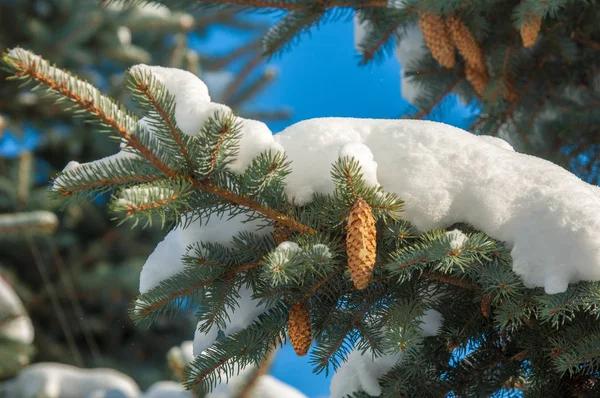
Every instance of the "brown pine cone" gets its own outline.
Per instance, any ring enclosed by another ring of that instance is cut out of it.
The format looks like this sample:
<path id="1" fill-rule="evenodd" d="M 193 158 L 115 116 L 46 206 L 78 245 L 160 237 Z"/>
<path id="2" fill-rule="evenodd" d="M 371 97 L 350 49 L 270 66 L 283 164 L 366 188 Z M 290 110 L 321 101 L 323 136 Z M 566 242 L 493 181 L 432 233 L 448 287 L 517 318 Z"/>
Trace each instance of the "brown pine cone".
<path id="1" fill-rule="evenodd" d="M 482 95 L 483 92 L 487 86 L 489 79 L 486 69 L 482 73 L 468 65 L 465 68 L 465 72 L 467 80 L 469 81 L 478 95 Z"/>
<path id="2" fill-rule="evenodd" d="M 456 16 L 449 16 L 446 20 L 446 26 L 449 34 L 454 44 L 465 60 L 465 63 L 473 69 L 481 72 L 482 71 L 487 70 L 485 59 L 481 48 L 465 23 Z"/>
<path id="3" fill-rule="evenodd" d="M 346 248 L 348 260 L 348 266 L 350 274 L 356 288 L 361 290 L 367 287 L 371 279 L 376 258 L 376 231 L 375 220 L 373 216 L 371 208 L 363 198 L 358 198 L 355 202 L 351 210 L 347 220 L 347 231 Z"/>
<path id="4" fill-rule="evenodd" d="M 455 56 L 454 47 L 449 36 L 443 19 L 435 14 L 426 12 L 421 12 L 419 15 L 419 24 L 423 32 L 426 44 L 435 60 L 441 65 L 447 68 L 452 68 L 455 64 Z"/>
<path id="5" fill-rule="evenodd" d="M 528 21 L 521 26 L 520 32 L 523 44 L 523 46 L 528 48 L 533 46 L 537 40 L 539 33 L 541 29 L 542 19 L 540 16 L 534 16 L 526 20 Z"/>
<path id="6" fill-rule="evenodd" d="M 290 341 L 295 351 L 298 356 L 303 356 L 307 354 L 312 342 L 312 327 L 309 310 L 301 303 L 295 303 L 292 307 L 290 311 L 288 323 L 288 332 L 290 339 Z"/>

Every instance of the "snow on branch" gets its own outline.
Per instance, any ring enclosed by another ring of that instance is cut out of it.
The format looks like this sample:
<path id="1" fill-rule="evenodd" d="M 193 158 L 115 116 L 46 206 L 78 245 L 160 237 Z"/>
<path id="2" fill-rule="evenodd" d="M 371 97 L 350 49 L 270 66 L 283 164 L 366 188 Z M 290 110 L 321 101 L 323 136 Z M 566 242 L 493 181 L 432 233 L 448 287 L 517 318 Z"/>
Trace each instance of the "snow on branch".
<path id="1" fill-rule="evenodd" d="M 457 341 L 496 332 L 494 325 L 518 330 L 533 313 L 542 323 L 557 327 L 580 311 L 587 317 L 598 317 L 595 303 L 600 277 L 600 206 L 600 188 L 585 183 L 561 167 L 544 160 L 518 153 L 501 139 L 477 136 L 445 124 L 415 120 L 379 120 L 344 118 L 325 118 L 302 121 L 275 135 L 262 123 L 233 116 L 226 106 L 212 103 L 203 83 L 193 75 L 177 70 L 144 66 L 132 67 L 130 85 L 146 108 L 146 117 L 137 122 L 118 157 L 143 158 L 162 175 L 162 180 L 117 184 L 124 175 L 120 167 L 134 169 L 125 162 L 98 170 L 112 185 L 123 188 L 115 203 L 129 213 L 168 215 L 177 225 L 149 257 L 140 275 L 140 296 L 133 314 L 136 320 L 151 320 L 197 298 L 202 301 L 195 343 L 197 357 L 186 374 L 187 386 L 207 391 L 249 364 L 260 362 L 275 342 L 279 345 L 287 329 L 289 309 L 296 303 L 306 303 L 314 336 L 313 363 L 317 371 L 339 366 L 355 346 L 385 355 L 406 349 L 414 360 L 422 360 L 416 326 L 396 329 L 388 311 L 406 297 L 439 309 Z M 344 226 L 353 205 L 359 199 L 373 213 L 369 234 L 378 245 L 364 290 L 355 290 L 346 271 L 348 257 L 344 247 L 348 232 Z M 54 181 L 60 188 L 67 177 L 82 189 L 93 184 L 93 166 L 77 165 Z M 561 357 L 563 361 L 581 361 L 583 349 L 596 341 L 593 335 Z M 418 376 L 435 384 L 441 378 L 425 371 Z M 386 340 L 381 330 L 399 331 L 394 341 Z M 470 330 L 463 322 L 466 315 L 476 320 Z M 423 314 L 407 311 L 409 324 Z M 363 389 L 378 391 L 372 380 Z M 405 372 L 402 362 L 390 372 Z M 563 362 L 561 370 L 572 369 Z M 386 344 L 398 343 L 387 351 Z M 443 299 L 446 306 L 435 307 Z"/>
<path id="2" fill-rule="evenodd" d="M 66 98 L 79 108 L 94 117 L 105 127 L 118 133 L 120 137 L 126 138 L 130 136 L 135 128 L 136 118 L 121 105 L 108 97 L 103 95 L 92 85 L 50 64 L 41 57 L 21 48 L 15 48 L 4 54 L 2 60 L 5 68 L 17 78 L 30 80 L 54 94 L 59 96 L 59 100 Z"/>

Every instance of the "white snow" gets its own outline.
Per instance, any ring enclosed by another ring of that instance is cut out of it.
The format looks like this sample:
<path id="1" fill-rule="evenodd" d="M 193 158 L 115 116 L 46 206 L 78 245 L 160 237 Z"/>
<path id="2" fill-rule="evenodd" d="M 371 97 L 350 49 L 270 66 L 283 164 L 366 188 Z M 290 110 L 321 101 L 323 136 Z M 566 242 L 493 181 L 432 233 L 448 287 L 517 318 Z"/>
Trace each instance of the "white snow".
<path id="1" fill-rule="evenodd" d="M 600 280 L 600 212 L 589 211 L 600 207 L 600 199 L 596 189 L 562 168 L 542 159 L 514 152 L 499 143 L 441 123 L 410 120 L 377 120 L 342 118 L 323 118 L 299 122 L 273 137 L 284 147 L 293 171 L 287 178 L 287 192 L 299 204 L 306 204 L 314 193 L 333 193 L 329 172 L 341 148 L 350 143 L 361 143 L 369 147 L 378 165 L 376 178 L 385 190 L 394 192 L 406 202 L 403 217 L 422 231 L 434 228 L 443 228 L 458 222 L 467 222 L 494 238 L 507 242 L 512 249 L 513 268 L 529 287 L 544 287 L 547 293 L 564 292 L 568 284 L 583 280 Z"/>
<path id="2" fill-rule="evenodd" d="M 102 368 L 92 369 L 81 369 L 73 366 L 57 363 L 36 363 L 21 370 L 17 377 L 4 385 L 2 392 L 6 398 L 35 398 L 39 397 L 50 398 L 69 398 L 102 397 L 105 393 L 110 391 L 119 392 L 123 398 L 137 398 L 140 393 L 138 386 L 131 378 L 115 370 Z"/>
<path id="3" fill-rule="evenodd" d="M 232 310 L 228 308 L 228 317 L 229 319 L 223 332 L 227 336 L 243 329 L 249 325 L 260 315 L 268 309 L 267 305 L 259 304 L 258 300 L 252 299 L 253 291 L 249 288 L 244 286 L 239 290 L 238 307 Z M 214 324 L 205 335 L 197 330 L 194 337 L 193 351 L 194 355 L 198 355 L 214 344 L 218 334 L 218 329 Z"/>
<path id="4" fill-rule="evenodd" d="M 173 189 L 162 187 L 133 187 L 122 190 L 119 194 L 118 203 L 123 206 L 136 206 L 140 204 L 145 204 L 150 203 L 151 200 L 164 200 L 171 197 L 176 193 Z"/>
<path id="5" fill-rule="evenodd" d="M 363 391 L 372 396 L 379 396 L 382 391 L 377 379 L 390 370 L 401 359 L 401 353 L 395 353 L 373 358 L 371 351 L 362 352 L 358 350 L 354 349 L 350 353 L 347 359 L 336 371 L 331 381 L 330 388 L 330 398 L 341 398 L 351 394 L 357 391 Z M 430 309 L 425 312 L 421 319 L 422 323 L 420 326 L 425 337 L 436 335 L 443 321 L 442 316 L 439 312 Z"/>
<path id="6" fill-rule="evenodd" d="M 400 353 L 385 355 L 375 358 L 372 357 L 372 353 L 368 351 L 363 354 L 357 350 L 352 350 L 345 362 L 338 368 L 331 381 L 330 388 L 330 398 L 342 398 L 356 391 L 363 391 L 372 396 L 378 396 L 382 393 L 378 378 L 388 371 L 397 363 L 401 356 Z"/>
<path id="7" fill-rule="evenodd" d="M 288 241 L 283 241 L 285 242 L 280 243 L 276 249 L 275 248 L 276 251 L 289 252 L 297 252 L 302 251 L 300 247 L 297 243 Z"/>
<path id="8" fill-rule="evenodd" d="M 4 279 L 0 275 L 0 320 L 5 316 L 10 316 L 14 318 L 0 323 L 0 336 L 6 338 L 27 344 L 32 343 L 34 336 L 34 330 L 30 319 L 27 315 L 21 301 L 15 292 Z M 21 360 L 25 361 L 26 357 Z"/>
<path id="9" fill-rule="evenodd" d="M 249 398 L 308 398 L 296 389 L 268 374 L 259 376 L 253 389 L 250 391 Z M 248 365 L 236 374 L 227 379 L 222 374 L 222 382 L 215 387 L 212 392 L 208 394 L 206 398 L 230 398 L 238 396 L 239 392 L 243 389 L 247 381 L 256 369 L 256 365 Z"/>
<path id="10" fill-rule="evenodd" d="M 181 258 L 185 253 L 188 246 L 198 242 L 212 242 L 227 245 L 238 232 L 247 231 L 253 231 L 260 234 L 272 233 L 272 228 L 265 228 L 257 230 L 260 221 L 245 222 L 245 216 L 239 215 L 229 220 L 227 215 L 221 219 L 213 215 L 208 222 L 194 221 L 186 228 L 177 227 L 168 233 L 163 241 L 159 243 L 144 265 L 140 277 L 140 293 L 144 293 L 156 286 L 162 281 L 182 271 L 184 267 Z"/>
<path id="11" fill-rule="evenodd" d="M 449 239 L 451 248 L 455 250 L 462 248 L 464 243 L 468 238 L 463 232 L 457 229 L 454 229 L 454 230 L 446 232 L 446 235 Z"/>
<path id="12" fill-rule="evenodd" d="M 181 384 L 173 381 L 161 381 L 153 384 L 142 396 L 142 398 L 193 398 L 194 396 L 191 392 L 186 390 Z"/>
<path id="13" fill-rule="evenodd" d="M 259 377 L 255 386 L 250 395 L 251 398 L 306 398 L 308 397 L 295 388 L 269 375 L 264 375 Z"/>
<path id="14" fill-rule="evenodd" d="M 480 139 L 487 142 L 491 144 L 510 151 L 515 152 L 515 151 L 512 145 L 504 139 L 502 138 L 491 136 L 484 136 L 482 135 L 478 137 L 480 138 Z"/>
<path id="15" fill-rule="evenodd" d="M 359 163 L 365 184 L 370 187 L 375 187 L 379 185 L 377 178 L 377 164 L 374 160 L 373 154 L 368 146 L 362 143 L 352 142 L 342 146 L 338 154 L 339 157 L 352 157 Z"/>
<path id="16" fill-rule="evenodd" d="M 442 325 L 443 321 L 443 315 L 437 311 L 432 309 L 427 309 L 423 315 L 420 319 L 421 323 L 420 327 L 423 332 L 423 336 L 428 337 L 437 335 Z"/>
<path id="17" fill-rule="evenodd" d="M 124 26 L 119 26 L 116 31 L 119 42 L 123 45 L 130 45 L 132 40 L 132 35 L 131 31 L 128 27 Z"/>

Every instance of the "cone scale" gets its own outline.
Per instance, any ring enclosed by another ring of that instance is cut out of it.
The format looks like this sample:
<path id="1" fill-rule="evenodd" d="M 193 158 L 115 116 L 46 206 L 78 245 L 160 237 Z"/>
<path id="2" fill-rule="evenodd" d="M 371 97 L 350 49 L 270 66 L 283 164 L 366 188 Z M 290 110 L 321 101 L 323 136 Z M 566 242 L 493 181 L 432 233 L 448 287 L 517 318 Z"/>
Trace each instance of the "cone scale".
<path id="1" fill-rule="evenodd" d="M 533 46 L 537 40 L 540 30 L 541 30 L 542 18 L 538 16 L 533 16 L 527 20 L 527 22 L 522 25 L 520 29 L 520 33 L 524 47 L 528 48 Z"/>
<path id="2" fill-rule="evenodd" d="M 447 68 L 452 68 L 455 64 L 455 55 L 454 46 L 449 36 L 443 19 L 435 14 L 423 12 L 419 14 L 419 24 L 423 32 L 425 41 L 434 59 L 441 65 Z"/>

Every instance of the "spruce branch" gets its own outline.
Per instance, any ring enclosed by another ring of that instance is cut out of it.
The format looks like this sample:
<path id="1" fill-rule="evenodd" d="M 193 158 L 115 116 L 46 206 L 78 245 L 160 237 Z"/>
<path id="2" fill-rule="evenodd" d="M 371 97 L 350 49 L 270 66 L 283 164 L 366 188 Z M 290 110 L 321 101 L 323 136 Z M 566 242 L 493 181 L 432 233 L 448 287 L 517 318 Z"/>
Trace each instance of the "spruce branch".
<path id="1" fill-rule="evenodd" d="M 188 146 L 190 139 L 181 132 L 174 119 L 175 105 L 175 99 L 173 95 L 169 93 L 164 84 L 157 79 L 151 72 L 140 69 L 131 70 L 129 69 L 126 80 L 131 92 L 140 94 L 136 96 L 150 114 L 157 113 L 161 121 L 155 130 L 160 132 L 164 126 L 169 133 L 171 140 L 175 142 L 180 153 L 186 163 L 187 167 L 191 173 L 194 169 L 194 164 L 186 146 Z M 164 144 L 168 144 L 170 140 L 162 140 Z"/>
<path id="2" fill-rule="evenodd" d="M 122 190 L 113 199 L 111 206 L 112 210 L 116 212 L 124 212 L 125 216 L 121 221 L 121 223 L 131 219 L 134 220 L 133 227 L 137 226 L 139 222 L 145 219 L 146 223 L 144 227 L 152 224 L 153 217 L 159 216 L 163 227 L 167 224 L 167 219 L 174 224 L 179 222 L 182 214 L 188 207 L 188 203 L 187 199 L 191 194 L 191 186 L 183 180 L 176 181 L 172 180 L 151 184 L 144 184 Z"/>
<path id="3" fill-rule="evenodd" d="M 54 179 L 54 188 L 47 193 L 52 198 L 66 198 L 70 200 L 88 197 L 108 192 L 115 188 L 140 184 L 157 182 L 165 177 L 140 156 L 133 158 L 116 158 L 97 161 L 86 164 L 79 165 L 73 169 L 61 172 Z"/>
<path id="4" fill-rule="evenodd" d="M 26 50 L 20 48 L 16 48 L 4 54 L 2 60 L 5 69 L 17 78 L 26 78 L 44 87 L 50 92 L 71 101 L 81 109 L 87 112 L 98 120 L 103 125 L 117 132 L 121 137 L 126 139 L 131 135 L 135 128 L 136 119 L 124 107 L 108 97 L 103 95 L 91 85 L 50 64 L 42 58 Z"/>
<path id="5" fill-rule="evenodd" d="M 250 364 L 258 364 L 275 348 L 281 345 L 284 332 L 287 322 L 288 310 L 285 306 L 280 304 L 268 310 L 259 316 L 257 320 L 249 326 L 217 342 L 211 347 L 196 357 L 184 373 L 186 387 L 204 393 L 210 391 L 218 382 L 231 376 Z"/>
<path id="6" fill-rule="evenodd" d="M 180 273 L 162 282 L 158 286 L 139 296 L 131 313 L 135 320 L 139 322 L 154 319 L 163 314 L 169 314 L 170 312 L 178 309 L 185 298 L 187 298 L 189 302 L 193 301 L 194 295 L 198 293 L 201 289 L 213 285 L 215 282 L 225 280 L 232 280 L 243 272 L 253 270 L 259 267 L 262 263 L 264 259 L 260 259 L 251 263 L 240 265 L 224 273 L 224 270 L 216 271 L 217 275 L 207 279 L 203 279 L 194 283 L 190 283 L 198 279 L 199 272 L 197 267 L 188 267 Z M 207 261 L 203 265 L 210 265 L 211 261 Z M 213 266 L 217 264 L 212 263 Z"/>
<path id="7" fill-rule="evenodd" d="M 272 220 L 280 223 L 291 229 L 299 232 L 303 234 L 313 234 L 317 232 L 315 229 L 296 220 L 295 219 L 269 207 L 261 204 L 257 201 L 252 199 L 235 193 L 230 190 L 224 189 L 209 181 L 203 181 L 193 180 L 194 186 L 201 190 L 205 191 L 236 205 L 241 206 L 261 214 Z"/>

